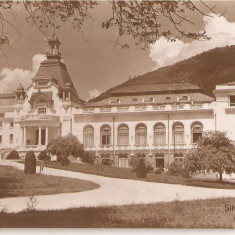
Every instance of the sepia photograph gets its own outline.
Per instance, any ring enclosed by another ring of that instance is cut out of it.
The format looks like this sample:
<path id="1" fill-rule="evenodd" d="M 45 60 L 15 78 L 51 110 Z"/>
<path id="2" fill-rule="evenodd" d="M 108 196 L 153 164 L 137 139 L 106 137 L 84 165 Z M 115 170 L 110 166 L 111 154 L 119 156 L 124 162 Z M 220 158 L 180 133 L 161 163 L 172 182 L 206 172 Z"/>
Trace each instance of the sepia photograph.
<path id="1" fill-rule="evenodd" d="M 0 0 L 0 231 L 5 228 L 82 228 L 95 229 L 99 228 L 206 229 L 235 229 L 235 1 L 201 1 L 179 0 L 165 1 L 143 0 L 50 0 L 22 0 L 18 1 Z"/>

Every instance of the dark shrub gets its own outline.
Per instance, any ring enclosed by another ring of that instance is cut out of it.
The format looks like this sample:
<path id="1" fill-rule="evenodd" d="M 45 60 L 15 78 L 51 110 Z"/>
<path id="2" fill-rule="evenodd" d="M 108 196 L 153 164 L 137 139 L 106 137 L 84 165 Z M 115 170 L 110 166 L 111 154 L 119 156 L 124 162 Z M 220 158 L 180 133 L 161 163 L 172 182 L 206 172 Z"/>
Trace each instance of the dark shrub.
<path id="1" fill-rule="evenodd" d="M 170 164 L 170 166 L 168 170 L 169 170 L 169 174 L 174 175 L 180 175 L 182 174 L 184 170 L 183 163 L 177 162 L 174 161 L 174 162 Z"/>
<path id="2" fill-rule="evenodd" d="M 155 174 L 162 174 L 164 171 L 164 169 L 162 165 L 160 165 L 158 169 L 157 167 L 154 171 Z"/>
<path id="3" fill-rule="evenodd" d="M 138 161 L 139 161 L 137 156 L 131 156 L 129 162 L 130 166 L 132 167 L 132 171 L 135 172 L 137 171 Z"/>
<path id="4" fill-rule="evenodd" d="M 147 174 L 147 169 L 145 163 L 145 161 L 142 157 L 139 161 L 137 169 L 137 177 L 140 178 L 146 178 Z"/>
<path id="5" fill-rule="evenodd" d="M 19 154 L 16 150 L 12 150 L 7 156 L 6 159 L 10 160 L 11 159 L 21 159 L 19 158 Z"/>
<path id="6" fill-rule="evenodd" d="M 147 167 L 147 172 L 148 172 L 152 170 L 154 170 L 154 168 L 149 161 L 148 163 L 147 161 L 146 166 L 147 164 L 146 169 Z"/>
<path id="7" fill-rule="evenodd" d="M 103 158 L 102 161 L 103 164 L 109 166 L 113 165 L 112 164 L 111 160 L 109 159 L 111 158 Z"/>
<path id="8" fill-rule="evenodd" d="M 25 160 L 25 166 L 24 170 L 25 174 L 35 174 L 36 172 L 36 160 L 35 155 L 33 151 L 28 151 L 30 152 L 27 152 Z"/>
<path id="9" fill-rule="evenodd" d="M 46 150 L 45 150 L 41 152 L 40 151 L 38 158 L 40 160 L 48 161 L 49 160 L 49 156 Z"/>
<path id="10" fill-rule="evenodd" d="M 83 162 L 93 164 L 95 160 L 95 155 L 93 153 L 89 152 L 84 152 L 84 154 L 83 154 L 81 159 L 82 161 Z"/>
<path id="11" fill-rule="evenodd" d="M 61 166 L 68 166 L 69 165 L 69 161 L 67 156 L 63 155 L 60 157 Z"/>

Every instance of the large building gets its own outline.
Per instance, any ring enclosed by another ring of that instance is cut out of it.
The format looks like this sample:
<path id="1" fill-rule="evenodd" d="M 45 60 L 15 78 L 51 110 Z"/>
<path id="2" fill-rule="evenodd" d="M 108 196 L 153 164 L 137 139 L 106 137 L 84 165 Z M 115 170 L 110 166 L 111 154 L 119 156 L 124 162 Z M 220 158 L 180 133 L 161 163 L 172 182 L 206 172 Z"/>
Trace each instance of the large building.
<path id="1" fill-rule="evenodd" d="M 49 141 L 59 136 L 63 136 L 71 133 L 77 136 L 85 149 L 92 152 L 101 159 L 111 159 L 116 166 L 129 167 L 129 159 L 136 154 L 144 154 L 150 163 L 155 167 L 162 166 L 167 167 L 174 160 L 181 161 L 187 152 L 194 147 L 204 131 L 216 130 L 225 131 L 231 139 L 235 141 L 235 82 L 215 86 L 214 97 L 208 96 L 198 86 L 184 82 L 167 84 L 132 84 L 112 91 L 108 97 L 95 99 L 87 103 L 80 99 L 67 70 L 65 65 L 61 60 L 59 49 L 60 42 L 54 34 L 48 41 L 47 60 L 43 61 L 31 84 L 28 88 L 24 88 L 20 85 L 14 93 L 0 95 L 0 148 L 3 156 L 14 148 L 22 154 L 32 149 L 37 153 L 45 149 Z"/>

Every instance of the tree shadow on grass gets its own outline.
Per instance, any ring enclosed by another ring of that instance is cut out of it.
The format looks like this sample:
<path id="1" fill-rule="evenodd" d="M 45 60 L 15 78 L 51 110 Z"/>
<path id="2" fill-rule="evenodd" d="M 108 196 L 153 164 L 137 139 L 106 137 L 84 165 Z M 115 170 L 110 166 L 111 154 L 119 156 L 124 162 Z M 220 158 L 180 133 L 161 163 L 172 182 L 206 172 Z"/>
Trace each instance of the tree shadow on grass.
<path id="1" fill-rule="evenodd" d="M 11 228 L 77 228 L 92 228 L 97 227 L 95 228 L 110 227 L 118 227 L 118 221 L 114 221 L 110 220 L 110 215 L 116 213 L 116 209 L 112 207 L 106 207 L 101 209 L 97 207 L 93 208 L 81 208 L 64 210 L 46 211 L 25 211 L 18 213 L 10 213 L 0 212 L 0 227 L 2 228 L 6 227 Z"/>
<path id="2" fill-rule="evenodd" d="M 0 185 L 0 198 L 9 197 L 15 196 L 14 189 L 17 189 L 20 182 L 20 180 L 17 176 L 12 173 L 11 167 L 5 166 L 1 166 Z"/>

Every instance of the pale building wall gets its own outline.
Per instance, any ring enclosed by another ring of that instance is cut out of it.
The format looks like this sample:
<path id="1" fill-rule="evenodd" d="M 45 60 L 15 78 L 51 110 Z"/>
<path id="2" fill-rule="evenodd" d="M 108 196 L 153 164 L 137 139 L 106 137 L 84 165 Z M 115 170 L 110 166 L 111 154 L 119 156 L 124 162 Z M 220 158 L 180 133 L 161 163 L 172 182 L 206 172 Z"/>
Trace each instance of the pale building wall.
<path id="1" fill-rule="evenodd" d="M 187 148 L 190 148 L 191 141 L 191 125 L 195 122 L 199 122 L 203 125 L 204 131 L 209 131 L 214 130 L 215 126 L 214 116 L 213 111 L 208 111 L 204 110 L 199 112 L 189 113 L 182 112 L 176 113 L 145 113 L 147 112 L 137 113 L 107 114 L 100 115 L 94 114 L 80 115 L 76 115 L 75 121 L 73 125 L 73 134 L 77 136 L 80 142 L 83 143 L 83 131 L 86 126 L 89 125 L 93 126 L 95 135 L 94 139 L 94 143 L 95 147 L 99 147 L 100 143 L 100 130 L 103 125 L 109 125 L 113 134 L 113 124 L 114 124 L 115 141 L 114 141 L 117 146 L 117 137 L 118 127 L 122 124 L 126 124 L 129 128 L 129 143 L 131 149 L 135 149 L 135 130 L 137 125 L 141 123 L 145 124 L 147 127 L 147 141 L 150 148 L 152 148 L 154 141 L 154 128 L 155 124 L 160 122 L 164 124 L 166 128 L 166 138 L 168 141 L 168 114 L 169 116 L 169 138 L 170 148 L 172 148 L 173 143 L 172 132 L 173 122 L 180 122 L 184 125 L 185 135 L 185 141 Z M 113 135 L 112 136 L 112 144 L 113 142 Z"/>
<path id="2" fill-rule="evenodd" d="M 229 138 L 235 141 L 235 107 L 230 107 L 230 97 L 231 95 L 235 96 L 235 85 L 231 86 L 225 85 L 220 85 L 216 86 L 215 94 L 216 98 L 216 106 L 215 110 L 216 118 L 216 122 L 217 130 L 226 132 Z"/>

